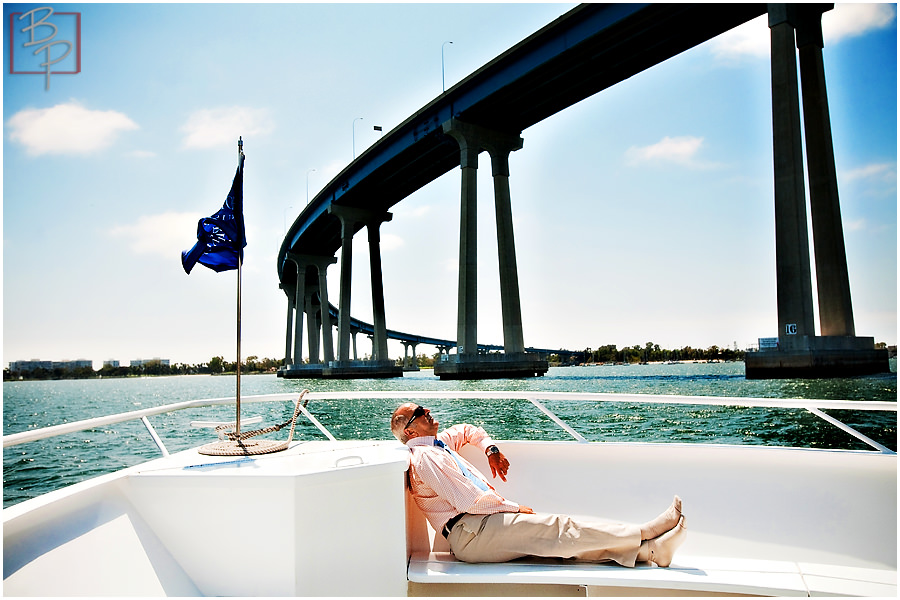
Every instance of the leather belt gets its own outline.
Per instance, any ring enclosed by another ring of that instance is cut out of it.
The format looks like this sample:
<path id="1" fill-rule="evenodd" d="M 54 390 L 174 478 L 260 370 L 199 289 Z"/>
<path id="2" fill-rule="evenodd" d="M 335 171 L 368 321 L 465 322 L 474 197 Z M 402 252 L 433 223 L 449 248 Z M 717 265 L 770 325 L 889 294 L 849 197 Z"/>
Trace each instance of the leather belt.
<path id="1" fill-rule="evenodd" d="M 443 537 L 447 538 L 455 525 L 466 513 L 462 513 L 450 518 L 443 527 L 441 532 Z"/>

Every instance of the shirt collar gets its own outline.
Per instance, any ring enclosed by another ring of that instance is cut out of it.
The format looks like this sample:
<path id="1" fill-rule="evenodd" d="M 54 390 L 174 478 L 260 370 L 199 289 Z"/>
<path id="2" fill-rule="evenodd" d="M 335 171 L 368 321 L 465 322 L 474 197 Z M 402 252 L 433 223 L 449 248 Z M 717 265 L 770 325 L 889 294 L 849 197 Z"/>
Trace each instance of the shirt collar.
<path id="1" fill-rule="evenodd" d="M 418 436 L 410 439 L 406 442 L 407 447 L 422 446 L 429 446 L 434 445 L 435 436 Z"/>

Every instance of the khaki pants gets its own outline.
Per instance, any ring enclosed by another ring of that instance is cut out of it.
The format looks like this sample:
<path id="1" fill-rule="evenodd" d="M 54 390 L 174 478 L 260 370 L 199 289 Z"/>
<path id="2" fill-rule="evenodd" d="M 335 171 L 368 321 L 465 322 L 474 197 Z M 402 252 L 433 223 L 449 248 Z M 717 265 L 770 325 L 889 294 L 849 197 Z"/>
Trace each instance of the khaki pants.
<path id="1" fill-rule="evenodd" d="M 624 566 L 634 567 L 642 536 L 638 525 L 601 521 L 576 521 L 565 515 L 543 514 L 498 513 L 489 515 L 479 515 L 467 514 L 458 521 L 447 539 L 455 557 L 464 562 L 503 562 L 527 556 L 562 558 L 593 562 L 614 561 Z"/>

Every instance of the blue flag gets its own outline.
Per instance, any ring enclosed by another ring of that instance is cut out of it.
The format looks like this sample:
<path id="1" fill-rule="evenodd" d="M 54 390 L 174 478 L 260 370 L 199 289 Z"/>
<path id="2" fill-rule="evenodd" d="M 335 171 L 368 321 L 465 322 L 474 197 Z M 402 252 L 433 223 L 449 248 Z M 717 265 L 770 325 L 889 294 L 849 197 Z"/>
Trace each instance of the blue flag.
<path id="1" fill-rule="evenodd" d="M 189 274 L 194 266 L 198 262 L 217 272 L 238 269 L 238 260 L 242 260 L 243 249 L 246 245 L 242 203 L 243 157 L 234 178 L 232 186 L 223 206 L 219 211 L 210 217 L 200 219 L 198 223 L 197 242 L 191 250 L 182 252 L 182 262 L 185 272 Z"/>

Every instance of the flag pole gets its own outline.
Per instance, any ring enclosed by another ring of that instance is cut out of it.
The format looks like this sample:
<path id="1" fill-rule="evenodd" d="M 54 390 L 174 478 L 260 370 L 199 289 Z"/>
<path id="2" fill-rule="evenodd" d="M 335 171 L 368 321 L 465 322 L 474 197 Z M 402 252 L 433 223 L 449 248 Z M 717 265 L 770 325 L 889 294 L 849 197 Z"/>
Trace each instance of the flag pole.
<path id="1" fill-rule="evenodd" d="M 236 422 L 235 433 L 240 435 L 241 429 L 241 282 L 243 249 L 238 247 L 237 268 L 237 281 L 236 334 L 236 351 L 237 355 L 236 376 Z M 243 164 L 242 139 L 239 135 L 238 146 L 238 157 L 240 174 L 241 186 L 243 186 Z"/>
<path id="2" fill-rule="evenodd" d="M 278 430 L 285 425 L 245 432 L 241 432 L 241 320 L 243 248 L 246 244 L 243 219 L 243 171 L 244 163 L 243 142 L 240 136 L 238 142 L 238 167 L 231 190 L 223 208 L 211 218 L 201 220 L 198 226 L 198 242 L 191 251 L 182 253 L 182 265 L 187 273 L 212 247 L 216 252 L 210 261 L 201 263 L 217 271 L 237 269 L 236 340 L 236 416 L 234 424 L 234 431 L 220 435 L 220 441 L 207 444 L 197 449 L 200 454 L 218 456 L 241 456 L 265 454 L 287 450 L 290 441 L 264 440 L 247 441 L 248 438 Z M 227 228 L 216 223 L 217 218 L 226 223 L 235 218 L 233 232 L 231 225 Z M 233 261 L 232 249 L 236 250 L 237 255 L 236 266 Z"/>

